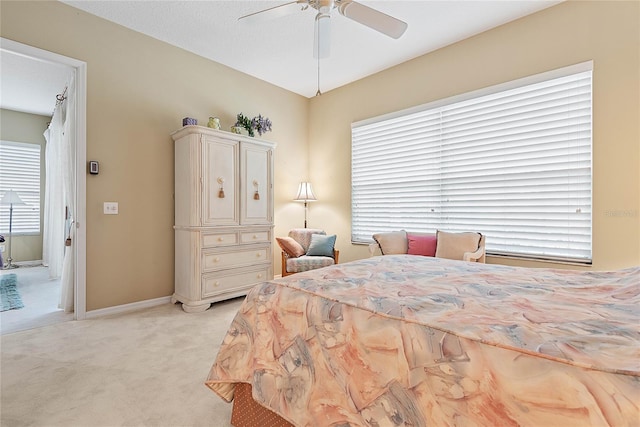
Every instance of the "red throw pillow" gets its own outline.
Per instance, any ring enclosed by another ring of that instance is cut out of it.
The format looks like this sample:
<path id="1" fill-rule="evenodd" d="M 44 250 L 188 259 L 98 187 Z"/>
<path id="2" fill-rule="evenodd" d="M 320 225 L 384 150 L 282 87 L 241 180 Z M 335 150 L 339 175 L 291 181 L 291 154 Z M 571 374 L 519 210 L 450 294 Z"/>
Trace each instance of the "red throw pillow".
<path id="1" fill-rule="evenodd" d="M 408 245 L 408 249 L 407 253 L 413 255 L 418 255 L 434 257 L 436 252 L 437 239 L 436 235 L 423 235 L 413 234 L 407 233 Z"/>

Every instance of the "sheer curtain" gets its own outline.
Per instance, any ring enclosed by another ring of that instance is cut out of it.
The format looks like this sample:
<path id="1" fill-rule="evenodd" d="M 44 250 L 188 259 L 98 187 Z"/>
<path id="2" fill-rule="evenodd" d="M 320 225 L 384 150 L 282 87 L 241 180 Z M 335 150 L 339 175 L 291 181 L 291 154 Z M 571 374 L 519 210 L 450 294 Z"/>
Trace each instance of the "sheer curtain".
<path id="1" fill-rule="evenodd" d="M 66 240 L 66 248 L 64 255 L 61 282 L 61 296 L 59 307 L 67 312 L 72 312 L 74 309 L 74 300 L 75 244 L 75 214 L 76 210 L 75 189 L 76 180 L 75 171 L 76 137 L 74 130 L 76 126 L 75 79 L 73 75 L 67 89 L 67 99 L 63 105 L 65 107 L 65 118 L 63 134 L 64 139 L 62 161 L 64 198 L 68 215 L 65 222 Z"/>
<path id="2" fill-rule="evenodd" d="M 76 205 L 75 196 L 75 162 L 76 144 L 74 131 L 76 119 L 75 90 L 75 76 L 72 76 L 67 86 L 65 98 L 56 105 L 50 126 L 45 132 L 45 137 L 47 142 L 46 153 L 46 170 L 43 248 L 43 264 L 48 266 L 50 278 L 61 278 L 61 296 L 58 307 L 72 313 L 74 309 L 74 265 L 75 209 Z"/>
<path id="3" fill-rule="evenodd" d="M 61 105 L 56 105 L 52 119 L 48 129 L 44 133 L 46 141 L 46 171 L 43 240 L 43 264 L 48 267 L 50 279 L 61 277 L 64 252 L 64 204 L 62 162 L 63 130 L 63 114 Z"/>

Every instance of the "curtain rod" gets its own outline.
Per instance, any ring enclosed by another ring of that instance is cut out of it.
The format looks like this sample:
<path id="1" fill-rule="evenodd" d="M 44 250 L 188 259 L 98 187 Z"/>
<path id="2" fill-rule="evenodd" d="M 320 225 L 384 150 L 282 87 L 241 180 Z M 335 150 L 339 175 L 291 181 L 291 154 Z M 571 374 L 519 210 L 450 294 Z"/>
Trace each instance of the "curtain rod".
<path id="1" fill-rule="evenodd" d="M 56 95 L 56 105 L 60 105 L 66 98 L 67 87 L 66 85 L 62 93 Z"/>
<path id="2" fill-rule="evenodd" d="M 57 107 L 63 103 L 67 98 L 66 94 L 67 92 L 68 86 L 65 86 L 63 91 L 61 94 L 57 94 L 56 97 L 56 107 Z M 52 122 L 48 122 L 47 124 L 47 128 L 49 128 L 51 123 Z M 53 112 L 52 113 L 52 117 L 55 113 L 55 107 Z"/>

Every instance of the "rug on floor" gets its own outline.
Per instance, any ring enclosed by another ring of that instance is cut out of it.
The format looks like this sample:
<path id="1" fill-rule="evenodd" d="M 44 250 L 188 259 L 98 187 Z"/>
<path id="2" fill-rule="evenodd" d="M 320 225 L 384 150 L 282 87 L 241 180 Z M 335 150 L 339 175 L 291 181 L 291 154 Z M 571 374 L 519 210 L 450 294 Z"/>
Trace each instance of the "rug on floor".
<path id="1" fill-rule="evenodd" d="M 4 311 L 23 308 L 24 306 L 17 288 L 17 278 L 16 274 L 7 274 L 0 276 L 0 287 L 1 311 Z"/>

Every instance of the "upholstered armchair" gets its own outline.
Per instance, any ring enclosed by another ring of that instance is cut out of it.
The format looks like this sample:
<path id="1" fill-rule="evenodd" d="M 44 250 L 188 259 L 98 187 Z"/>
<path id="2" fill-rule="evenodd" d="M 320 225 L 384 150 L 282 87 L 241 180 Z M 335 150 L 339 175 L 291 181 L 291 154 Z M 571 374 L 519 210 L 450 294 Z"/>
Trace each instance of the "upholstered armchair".
<path id="1" fill-rule="evenodd" d="M 373 234 L 375 242 L 369 245 L 369 252 L 373 256 L 379 248 L 381 255 L 402 254 L 429 256 L 464 261 L 485 263 L 486 256 L 485 251 L 485 236 L 480 233 L 472 232 L 451 233 L 439 230 L 435 233 L 420 233 L 401 230 L 392 232 Z"/>
<path id="2" fill-rule="evenodd" d="M 335 249 L 335 235 L 327 236 L 324 230 L 318 229 L 304 229 L 293 229 L 288 233 L 288 237 L 280 238 L 275 238 L 282 250 L 281 261 L 282 259 L 282 276 L 315 269 L 331 265 L 338 264 L 339 256 L 339 251 Z"/>

